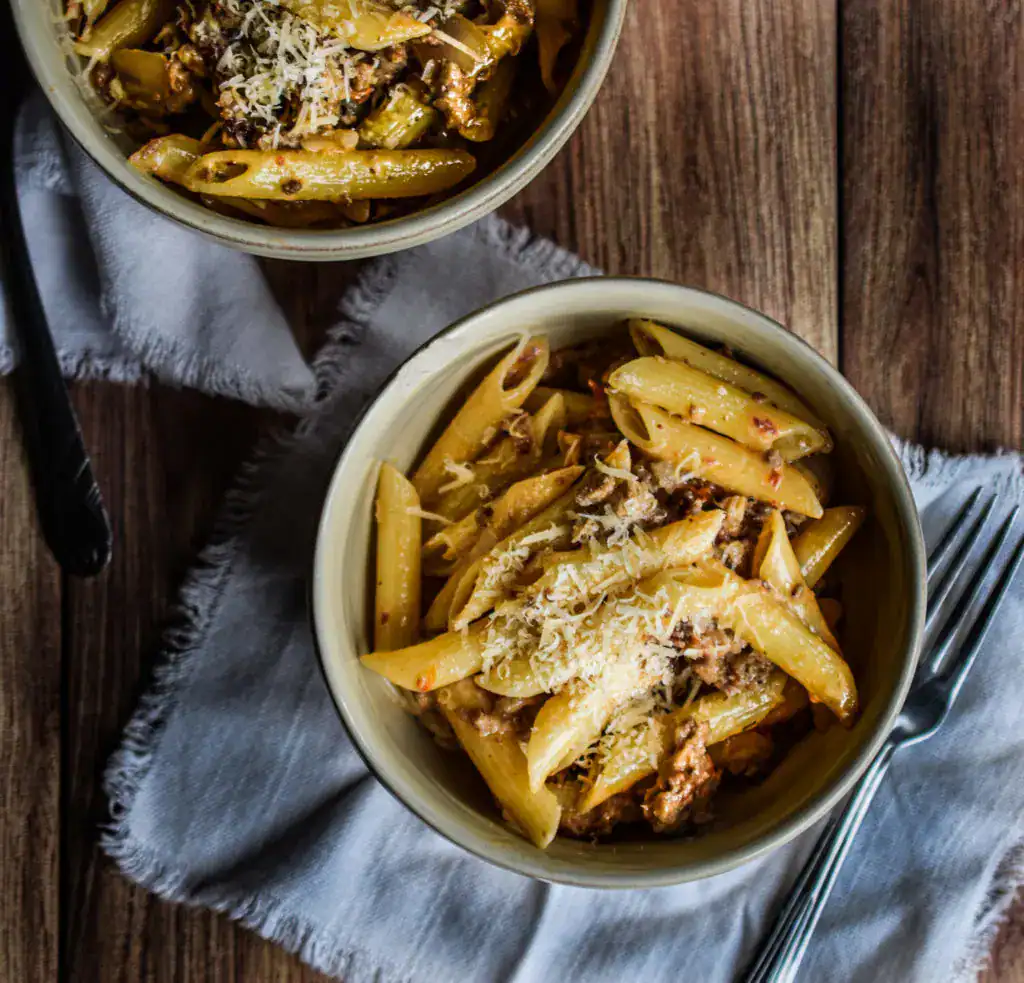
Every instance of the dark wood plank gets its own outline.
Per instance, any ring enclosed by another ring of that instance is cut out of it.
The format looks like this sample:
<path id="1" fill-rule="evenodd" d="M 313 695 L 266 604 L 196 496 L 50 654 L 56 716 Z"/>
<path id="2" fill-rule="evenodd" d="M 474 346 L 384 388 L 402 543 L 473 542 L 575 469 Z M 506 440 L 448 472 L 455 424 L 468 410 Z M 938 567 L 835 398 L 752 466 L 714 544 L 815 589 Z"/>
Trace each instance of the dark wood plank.
<path id="1" fill-rule="evenodd" d="M 62 851 L 66 879 L 62 983 L 141 981 L 179 983 L 183 981 L 312 983 L 323 977 L 220 916 L 166 904 L 122 878 L 98 848 L 98 826 L 108 817 L 100 783 L 102 772 L 141 693 L 148 684 L 163 627 L 181 579 L 210 534 L 224 494 L 260 431 L 280 418 L 229 401 L 163 388 L 129 388 L 95 383 L 75 386 L 74 398 L 112 518 L 116 540 L 112 565 L 97 581 L 69 584 L 67 663 L 68 711 Z M 279 264 L 273 271 L 274 285 L 307 337 L 317 322 L 314 268 Z"/>
<path id="2" fill-rule="evenodd" d="M 980 976 L 978 983 L 1024 983 L 1024 897 L 1018 896 L 1016 904 L 998 935 L 992 950 L 990 964 Z"/>
<path id="3" fill-rule="evenodd" d="M 16 424 L 10 382 L 0 382 L 0 542 L 4 553 L 0 569 L 0 832 L 0 980 L 48 983 L 56 977 L 58 922 L 58 837 L 60 754 L 60 583 L 57 569 L 48 554 L 37 530 L 31 491 Z"/>
<path id="4" fill-rule="evenodd" d="M 611 271 L 664 276 L 717 290 L 770 312 L 834 358 L 836 352 L 834 130 L 835 21 L 829 9 L 813 0 L 784 5 L 736 0 L 709 5 L 696 0 L 649 0 L 633 7 L 618 58 L 597 105 L 556 163 L 504 211 Z M 293 959 L 219 917 L 165 906 L 122 880 L 96 850 L 95 824 L 104 817 L 98 778 L 140 691 L 174 587 L 209 531 L 217 502 L 252 440 L 260 416 L 197 396 L 84 386 L 75 395 L 117 527 L 119 543 L 113 566 L 98 583 L 74 589 L 69 603 L 75 635 L 70 654 L 72 722 L 82 732 L 70 773 L 64 854 L 71 885 L 66 939 L 68 981 L 297 981 L 319 979 Z M 298 328 L 327 313 L 344 269 L 270 267 Z"/>
<path id="5" fill-rule="evenodd" d="M 843 0 L 841 18 L 842 150 L 842 243 L 841 367 L 883 420 L 901 435 L 959 451 L 1024 446 L 1024 169 L 1024 10 L 1018 0 L 898 0 L 883 5 L 868 0 Z M 1024 901 L 1018 901 L 995 945 L 992 966 L 983 976 L 984 983 L 1024 983 Z"/>
<path id="6" fill-rule="evenodd" d="M 544 174 L 503 211 L 505 215 L 572 249 L 606 272 L 660 277 L 719 292 L 764 311 L 794 330 L 834 361 L 837 355 L 835 129 L 836 24 L 833 6 L 809 0 L 776 4 L 770 0 L 685 0 L 649 0 L 631 4 L 619 50 L 602 92 L 577 134 Z"/>
<path id="7" fill-rule="evenodd" d="M 843 5 L 843 290 L 843 370 L 885 421 L 901 434 L 953 449 L 1024 447 L 1024 168 L 1024 16 L 1017 0 L 896 0 L 882 5 L 866 0 L 847 0 Z"/>

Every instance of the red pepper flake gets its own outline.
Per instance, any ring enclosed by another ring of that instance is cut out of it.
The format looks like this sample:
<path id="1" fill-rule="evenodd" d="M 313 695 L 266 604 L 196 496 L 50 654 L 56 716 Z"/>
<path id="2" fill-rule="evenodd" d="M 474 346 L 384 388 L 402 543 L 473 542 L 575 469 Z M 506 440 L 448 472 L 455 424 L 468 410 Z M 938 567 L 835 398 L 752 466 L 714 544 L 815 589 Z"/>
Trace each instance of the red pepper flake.
<path id="1" fill-rule="evenodd" d="M 386 625 L 390 618 L 390 613 L 385 611 L 386 612 L 381 612 L 380 619 L 380 625 Z"/>
<path id="2" fill-rule="evenodd" d="M 769 473 L 768 478 L 768 482 L 771 487 L 775 489 L 778 489 L 782 481 L 782 472 L 781 468 L 773 468 Z"/>
<path id="3" fill-rule="evenodd" d="M 767 436 L 777 436 L 779 432 L 777 427 L 771 418 L 754 416 L 752 420 L 753 425 L 758 432 Z"/>
<path id="4" fill-rule="evenodd" d="M 432 667 L 424 673 L 416 678 L 416 689 L 421 692 L 428 692 L 433 688 L 436 680 L 436 668 Z"/>

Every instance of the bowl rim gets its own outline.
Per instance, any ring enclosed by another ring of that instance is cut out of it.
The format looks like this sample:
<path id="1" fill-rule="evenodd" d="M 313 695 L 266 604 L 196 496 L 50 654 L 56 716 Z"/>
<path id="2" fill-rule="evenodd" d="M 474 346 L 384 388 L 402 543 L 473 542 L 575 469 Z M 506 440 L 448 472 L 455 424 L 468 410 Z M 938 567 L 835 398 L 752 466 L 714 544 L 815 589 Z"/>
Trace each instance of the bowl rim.
<path id="1" fill-rule="evenodd" d="M 346 734 L 371 773 L 393 797 L 431 829 L 462 850 L 501 869 L 546 882 L 601 889 L 633 889 L 671 886 L 725 873 L 785 845 L 827 815 L 861 778 L 887 737 L 908 695 L 923 642 L 926 599 L 926 550 L 920 519 L 909 481 L 885 428 L 846 378 L 803 339 L 762 312 L 716 292 L 649 277 L 593 276 L 544 284 L 522 290 L 481 307 L 455 321 L 421 344 L 394 369 L 356 416 L 336 460 L 321 508 L 307 589 L 308 614 L 317 663 Z M 846 769 L 834 777 L 790 815 L 748 843 L 717 856 L 655 870 L 622 874 L 574 868 L 571 873 L 550 870 L 538 848 L 510 863 L 487 848 L 469 845 L 460 838 L 458 819 L 432 818 L 426 808 L 404 797 L 347 717 L 344 700 L 339 698 L 321 639 L 319 611 L 327 599 L 317 596 L 325 578 L 319 575 L 328 553 L 326 530 L 331 505 L 338 493 L 351 443 L 372 409 L 400 375 L 437 342 L 459 331 L 470 330 L 474 322 L 529 298 L 591 289 L 596 285 L 666 291 L 681 299 L 703 296 L 754 318 L 762 329 L 787 349 L 802 349 L 815 360 L 879 452 L 886 483 L 892 493 L 897 519 L 907 536 L 911 588 L 908 598 L 908 638 L 898 684 L 889 692 L 875 728 Z"/>
<path id="2" fill-rule="evenodd" d="M 58 118 L 80 148 L 122 190 L 149 209 L 209 239 L 255 255 L 305 261 L 353 260 L 408 249 L 454 232 L 493 211 L 529 184 L 566 144 L 594 102 L 611 65 L 627 11 L 628 0 L 603 0 L 604 16 L 588 61 L 577 65 L 567 85 L 541 123 L 509 158 L 466 190 L 426 208 L 395 219 L 344 230 L 287 230 L 220 215 L 133 168 L 112 139 L 100 137 L 92 130 L 95 114 L 79 91 L 70 96 L 66 84 L 70 76 L 65 63 L 67 55 L 56 42 L 52 47 L 38 32 L 28 29 L 28 10 L 43 0 L 13 0 L 12 5 L 17 34 L 34 76 Z"/>

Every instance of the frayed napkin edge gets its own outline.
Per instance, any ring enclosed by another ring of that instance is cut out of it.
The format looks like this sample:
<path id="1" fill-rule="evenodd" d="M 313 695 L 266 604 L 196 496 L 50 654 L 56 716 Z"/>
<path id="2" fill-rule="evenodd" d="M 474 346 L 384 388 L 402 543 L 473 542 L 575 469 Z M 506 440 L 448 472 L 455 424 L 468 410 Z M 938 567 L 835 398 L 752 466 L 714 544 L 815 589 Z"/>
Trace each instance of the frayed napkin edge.
<path id="1" fill-rule="evenodd" d="M 202 550 L 181 589 L 153 676 L 104 774 L 104 790 L 110 802 L 110 821 L 102 827 L 100 845 L 125 876 L 167 901 L 215 910 L 294 954 L 315 969 L 350 983 L 414 983 L 411 977 L 379 957 L 348 943 L 326 941 L 324 926 L 289 913 L 279 899 L 217 889 L 188 892 L 183 875 L 132 835 L 127 824 L 130 811 L 157 749 L 163 725 L 175 709 L 178 689 L 188 677 L 192 657 L 198 654 L 232 568 L 238 540 L 258 506 L 269 470 L 304 440 L 317 438 L 318 425 L 330 417 L 330 405 L 346 374 L 346 347 L 360 340 L 401 269 L 402 254 L 382 258 L 367 268 L 339 305 L 340 321 L 330 332 L 312 367 L 317 384 L 317 396 L 309 414 L 292 429 L 278 428 L 262 439 L 226 497 L 209 544 Z M 977 926 L 955 968 L 951 983 L 973 983 L 988 961 L 992 945 L 1024 880 L 1024 841 L 1012 847 L 995 872 L 984 909 L 975 914 Z M 1010 451 L 954 458 L 889 435 L 909 480 L 937 487 L 952 482 L 985 461 L 1007 464 L 992 487 L 1024 497 L 1021 456 Z M 571 253 L 542 238 L 494 217 L 476 226 L 493 250 L 536 271 L 546 282 L 599 273 Z M 119 379 L 116 360 L 88 360 L 80 367 L 97 371 L 97 378 Z M 139 367 L 139 377 L 123 377 L 130 382 L 149 374 Z"/>
<path id="2" fill-rule="evenodd" d="M 329 420 L 333 395 L 340 392 L 347 370 L 346 348 L 360 340 L 402 268 L 402 253 L 381 258 L 367 268 L 339 304 L 340 321 L 330 332 L 312 367 L 317 384 L 317 397 L 310 413 L 293 428 L 278 427 L 262 439 L 227 494 L 209 542 L 186 577 L 162 641 L 160 661 L 104 773 L 103 787 L 110 803 L 110 819 L 101 829 L 100 846 L 125 876 L 165 900 L 220 912 L 295 955 L 317 970 L 352 983 L 414 983 L 411 977 L 385 960 L 350 943 L 327 941 L 324 926 L 289 913 L 280 899 L 212 888 L 190 893 L 183 875 L 132 835 L 128 823 L 129 814 L 157 750 L 163 726 L 176 707 L 178 690 L 188 678 L 192 660 L 199 652 L 236 557 L 238 540 L 258 507 L 272 468 L 304 440 L 316 440 L 320 422 Z M 541 237 L 494 217 L 478 224 L 474 231 L 485 240 L 484 247 L 532 270 L 546 282 L 599 273 L 576 256 Z"/>

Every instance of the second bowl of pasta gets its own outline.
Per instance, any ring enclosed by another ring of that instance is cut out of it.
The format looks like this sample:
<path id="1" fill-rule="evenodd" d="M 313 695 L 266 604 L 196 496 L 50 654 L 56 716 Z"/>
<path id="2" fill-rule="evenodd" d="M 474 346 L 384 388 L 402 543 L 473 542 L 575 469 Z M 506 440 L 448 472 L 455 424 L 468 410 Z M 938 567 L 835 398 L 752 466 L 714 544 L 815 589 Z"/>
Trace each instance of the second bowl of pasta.
<path id="1" fill-rule="evenodd" d="M 15 19 L 30 63 L 53 108 L 80 146 L 131 195 L 186 226 L 248 252 L 294 259 L 350 259 L 409 248 L 453 231 L 495 209 L 536 175 L 568 139 L 595 97 L 611 62 L 627 0 L 276 0 L 14 0 Z"/>
<path id="2" fill-rule="evenodd" d="M 924 553 L 913 500 L 884 431 L 846 382 L 806 345 L 759 314 L 712 295 L 659 282 L 602 278 L 538 288 L 490 307 L 449 329 L 412 357 L 369 408 L 339 462 L 321 521 L 312 594 L 316 635 L 327 680 L 351 737 L 377 775 L 403 802 L 438 831 L 487 860 L 532 876 L 590 886 L 654 886 L 718 873 L 786 840 L 819 817 L 848 789 L 881 740 L 904 698 L 920 643 Z"/>

